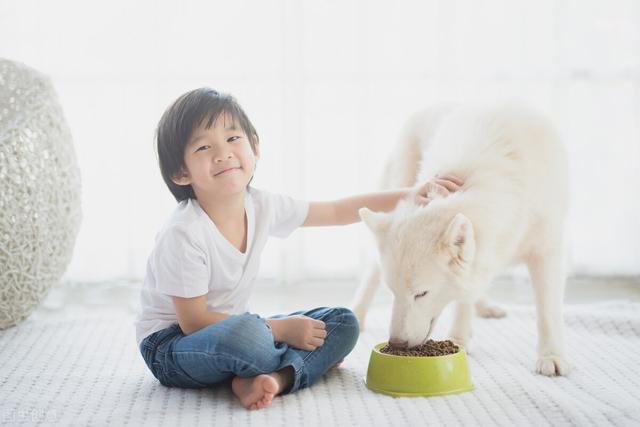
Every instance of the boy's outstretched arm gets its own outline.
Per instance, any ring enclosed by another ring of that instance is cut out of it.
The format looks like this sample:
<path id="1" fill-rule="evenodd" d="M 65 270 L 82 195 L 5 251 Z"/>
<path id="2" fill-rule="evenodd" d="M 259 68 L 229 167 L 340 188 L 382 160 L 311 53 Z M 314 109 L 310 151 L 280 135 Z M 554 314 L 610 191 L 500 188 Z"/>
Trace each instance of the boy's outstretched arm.
<path id="1" fill-rule="evenodd" d="M 429 202 L 428 194 L 434 192 L 445 196 L 460 189 L 464 182 L 461 178 L 451 175 L 447 175 L 443 177 L 436 177 L 422 185 L 411 188 L 383 191 L 359 195 L 333 201 L 317 202 L 310 202 L 308 214 L 302 226 L 313 226 L 344 225 L 354 223 L 360 220 L 358 212 L 360 208 L 366 207 L 374 211 L 380 211 L 387 212 L 393 210 L 399 200 L 410 195 L 419 203 L 425 204 Z"/>
<path id="2" fill-rule="evenodd" d="M 308 213 L 303 226 L 315 226 L 344 225 L 354 223 L 360 220 L 358 212 L 360 208 L 367 207 L 374 211 L 389 211 L 393 209 L 399 200 L 409 194 L 410 189 L 401 189 L 358 195 L 333 201 L 315 202 L 310 202 Z"/>

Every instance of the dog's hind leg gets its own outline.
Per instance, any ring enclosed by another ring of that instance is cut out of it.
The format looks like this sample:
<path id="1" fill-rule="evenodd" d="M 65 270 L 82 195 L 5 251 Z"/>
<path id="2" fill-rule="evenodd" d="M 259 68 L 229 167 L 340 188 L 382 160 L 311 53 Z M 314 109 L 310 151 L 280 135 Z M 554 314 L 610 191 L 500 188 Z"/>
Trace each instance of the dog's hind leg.
<path id="1" fill-rule="evenodd" d="M 479 317 L 488 318 L 501 318 L 506 316 L 506 311 L 499 306 L 492 304 L 486 297 L 482 297 L 476 301 L 475 305 L 476 313 Z"/>
<path id="2" fill-rule="evenodd" d="M 534 290 L 537 312 L 538 344 L 538 358 L 536 366 L 536 371 L 541 374 L 550 376 L 567 374 L 569 365 L 565 358 L 564 339 L 564 325 L 562 311 L 565 283 L 565 277 L 563 265 L 563 259 L 562 238 L 554 246 L 545 250 L 536 250 L 531 253 L 527 262 Z"/>
<path id="3" fill-rule="evenodd" d="M 380 280 L 380 268 L 377 262 L 373 261 L 367 270 L 356 292 L 353 304 L 353 310 L 358 320 L 361 331 L 364 330 L 365 320 L 368 311 L 374 296 L 379 286 Z"/>

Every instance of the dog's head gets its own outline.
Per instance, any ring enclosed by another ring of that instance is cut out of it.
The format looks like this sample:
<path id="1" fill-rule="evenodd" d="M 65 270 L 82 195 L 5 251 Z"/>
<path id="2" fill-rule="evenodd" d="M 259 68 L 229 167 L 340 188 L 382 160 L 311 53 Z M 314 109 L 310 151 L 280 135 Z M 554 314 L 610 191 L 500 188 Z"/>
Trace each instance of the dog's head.
<path id="1" fill-rule="evenodd" d="M 444 209 L 439 209 L 435 206 L 445 200 L 435 200 L 427 207 L 418 207 L 407 201 L 401 201 L 394 212 L 388 214 L 373 212 L 366 208 L 360 209 L 359 213 L 362 220 L 373 233 L 377 242 L 383 278 L 392 291 L 394 298 L 389 340 L 392 345 L 412 347 L 426 342 L 432 331 L 438 317 L 445 306 L 453 300 L 472 299 L 469 283 L 475 252 L 474 229 L 469 219 L 460 213 L 453 216 L 443 215 Z"/>

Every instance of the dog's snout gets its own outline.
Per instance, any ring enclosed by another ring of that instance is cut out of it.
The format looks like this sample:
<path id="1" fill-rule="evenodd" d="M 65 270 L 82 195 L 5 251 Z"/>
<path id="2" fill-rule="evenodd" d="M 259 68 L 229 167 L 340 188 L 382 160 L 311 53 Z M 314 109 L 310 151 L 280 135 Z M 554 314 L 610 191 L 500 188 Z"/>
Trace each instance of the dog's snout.
<path id="1" fill-rule="evenodd" d="M 394 338 L 390 338 L 389 343 L 390 346 L 394 348 L 404 349 L 408 347 L 408 341 L 404 340 L 399 340 Z"/>

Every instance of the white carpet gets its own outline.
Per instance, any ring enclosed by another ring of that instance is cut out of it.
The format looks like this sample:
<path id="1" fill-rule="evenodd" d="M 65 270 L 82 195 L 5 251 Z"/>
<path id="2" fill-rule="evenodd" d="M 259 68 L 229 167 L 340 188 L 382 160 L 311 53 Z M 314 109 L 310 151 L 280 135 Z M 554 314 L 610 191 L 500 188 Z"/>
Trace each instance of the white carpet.
<path id="1" fill-rule="evenodd" d="M 541 425 L 640 425 L 640 303 L 622 301 L 597 304 L 568 306 L 565 310 L 568 346 L 573 369 L 568 377 L 548 378 L 534 374 L 536 332 L 533 306 L 507 306 L 508 316 L 503 319 L 475 319 L 475 343 L 469 358 L 475 391 L 453 396 L 425 398 L 393 398 L 371 392 L 363 384 L 371 346 L 386 339 L 388 312 L 373 312 L 356 348 L 341 368 L 329 374 L 314 386 L 294 394 L 276 398 L 269 409 L 249 412 L 240 406 L 228 389 L 186 390 L 162 387 L 149 373 L 136 349 L 131 317 L 91 317 L 53 322 L 30 322 L 0 333 L 0 425 L 31 424 L 90 425 L 275 425 Z M 441 319 L 435 337 L 441 337 L 448 325 L 448 319 Z"/>

